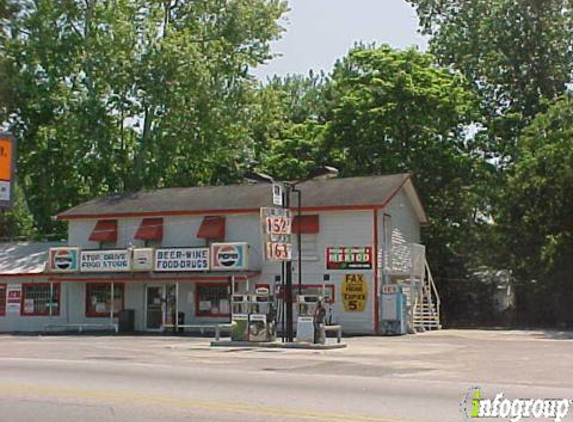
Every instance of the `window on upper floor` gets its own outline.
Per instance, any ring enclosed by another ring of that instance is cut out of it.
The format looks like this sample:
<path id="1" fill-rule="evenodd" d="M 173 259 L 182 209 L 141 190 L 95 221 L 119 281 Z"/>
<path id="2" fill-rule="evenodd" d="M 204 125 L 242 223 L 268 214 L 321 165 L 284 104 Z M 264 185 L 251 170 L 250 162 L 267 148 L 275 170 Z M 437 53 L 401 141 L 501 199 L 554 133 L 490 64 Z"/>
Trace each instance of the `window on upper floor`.
<path id="1" fill-rule="evenodd" d="M 89 237 L 89 241 L 98 242 L 100 246 L 100 249 L 108 249 L 116 247 L 117 243 L 118 233 L 118 220 L 98 220 L 91 233 Z"/>
<path id="2" fill-rule="evenodd" d="M 226 224 L 225 217 L 221 216 L 205 216 L 199 228 L 196 237 L 206 240 L 206 244 L 209 245 L 214 242 L 223 242 L 225 239 L 225 226 Z"/>
<path id="3" fill-rule="evenodd" d="M 146 247 L 156 247 L 161 246 L 161 242 L 163 237 L 163 232 L 164 222 L 163 218 L 144 218 L 141 223 L 133 239 L 143 240 Z"/>
<path id="4" fill-rule="evenodd" d="M 295 216 L 293 220 L 292 231 L 292 235 L 294 248 L 293 253 L 293 259 L 298 259 L 298 234 L 300 229 L 301 237 L 301 252 L 303 260 L 308 259 L 313 260 L 319 258 L 318 247 L 318 234 L 320 230 L 320 224 L 319 215 L 303 215 L 299 217 Z"/>

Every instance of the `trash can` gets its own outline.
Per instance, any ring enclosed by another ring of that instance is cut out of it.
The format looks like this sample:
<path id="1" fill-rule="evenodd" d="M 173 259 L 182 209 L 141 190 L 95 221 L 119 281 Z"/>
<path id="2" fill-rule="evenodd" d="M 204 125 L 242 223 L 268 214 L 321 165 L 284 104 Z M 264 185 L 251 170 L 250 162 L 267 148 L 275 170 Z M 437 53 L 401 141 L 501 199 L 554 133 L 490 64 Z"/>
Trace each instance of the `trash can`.
<path id="1" fill-rule="evenodd" d="M 185 323 L 185 313 L 181 311 L 178 312 L 178 317 L 177 322 L 178 320 L 178 325 L 184 325 Z M 182 328 L 181 326 L 178 330 L 179 333 L 182 333 L 184 330 L 183 326 Z"/>
<path id="2" fill-rule="evenodd" d="M 125 309 L 118 312 L 118 332 L 134 332 L 135 328 L 134 326 L 135 316 L 135 311 L 132 309 Z"/>

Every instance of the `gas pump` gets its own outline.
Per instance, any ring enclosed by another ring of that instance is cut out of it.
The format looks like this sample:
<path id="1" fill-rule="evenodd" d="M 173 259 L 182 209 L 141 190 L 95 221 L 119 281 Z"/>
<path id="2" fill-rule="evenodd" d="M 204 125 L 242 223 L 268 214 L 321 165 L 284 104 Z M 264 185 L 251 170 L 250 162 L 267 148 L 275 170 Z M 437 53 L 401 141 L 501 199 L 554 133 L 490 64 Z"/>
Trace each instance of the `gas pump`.
<path id="1" fill-rule="evenodd" d="M 245 294 L 234 294 L 232 297 L 232 321 L 233 327 L 231 337 L 233 341 L 248 341 L 248 332 L 249 296 Z"/>
<path id="2" fill-rule="evenodd" d="M 269 341 L 274 341 L 276 338 L 276 331 L 275 312 L 273 304 L 273 298 L 268 288 L 257 288 L 255 294 L 250 296 L 248 322 L 248 341 L 258 341 L 262 342 Z"/>
<path id="3" fill-rule="evenodd" d="M 297 298 L 297 323 L 296 340 L 300 342 L 307 342 L 314 343 L 317 338 L 320 343 L 323 343 L 322 333 L 315 333 L 318 325 L 319 321 L 315 321 L 317 308 L 319 301 L 324 307 L 324 299 L 322 296 L 314 295 L 299 295 Z M 319 322 L 324 324 L 324 320 Z M 326 310 L 325 308 L 324 314 L 326 314 Z M 319 336 L 314 335 L 319 334 Z"/>
<path id="4" fill-rule="evenodd" d="M 232 294 L 232 321 L 233 327 L 231 337 L 233 341 L 252 341 L 256 342 L 273 341 L 276 339 L 276 318 L 272 296 L 268 288 L 258 288 L 254 294 Z"/>
<path id="5" fill-rule="evenodd" d="M 402 335 L 407 333 L 407 322 L 408 318 L 407 313 L 406 298 L 399 285 L 383 285 L 380 298 L 381 312 L 381 318 L 380 329 L 382 334 L 389 335 Z"/>

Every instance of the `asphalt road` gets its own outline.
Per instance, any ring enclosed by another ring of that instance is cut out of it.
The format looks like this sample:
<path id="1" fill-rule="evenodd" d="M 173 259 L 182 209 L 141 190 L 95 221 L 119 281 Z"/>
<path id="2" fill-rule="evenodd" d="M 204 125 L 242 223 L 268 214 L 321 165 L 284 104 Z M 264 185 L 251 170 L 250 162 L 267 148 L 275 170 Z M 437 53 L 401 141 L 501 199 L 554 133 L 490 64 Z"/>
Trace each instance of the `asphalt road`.
<path id="1" fill-rule="evenodd" d="M 350 348 L 323 352 L 252 349 L 210 349 L 207 339 L 162 337 L 32 337 L 0 336 L 0 421 L 9 422 L 206 421 L 367 421 L 371 422 L 458 421 L 467 420 L 460 411 L 460 404 L 469 388 L 478 386 L 490 397 L 501 391 L 506 397 L 557 398 L 573 398 L 573 341 L 566 335 L 526 332 L 445 331 L 401 338 L 354 338 L 348 340 Z M 567 420 L 573 421 L 573 408 Z"/>

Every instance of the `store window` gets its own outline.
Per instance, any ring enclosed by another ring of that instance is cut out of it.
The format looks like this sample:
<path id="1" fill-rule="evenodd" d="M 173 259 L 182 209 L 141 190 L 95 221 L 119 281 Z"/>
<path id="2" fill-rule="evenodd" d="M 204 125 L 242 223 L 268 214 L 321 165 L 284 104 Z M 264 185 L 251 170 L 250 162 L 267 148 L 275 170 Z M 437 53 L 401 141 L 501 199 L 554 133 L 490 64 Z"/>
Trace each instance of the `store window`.
<path id="1" fill-rule="evenodd" d="M 109 317 L 111 309 L 111 283 L 88 283 L 86 286 L 86 317 Z M 114 284 L 114 293 L 113 308 L 114 316 L 124 308 L 124 284 Z"/>
<path id="2" fill-rule="evenodd" d="M 45 316 L 52 315 L 57 316 L 60 312 L 60 283 L 54 283 L 51 288 L 49 283 L 39 283 L 37 284 L 22 284 L 22 296 L 21 315 L 28 316 Z M 50 292 L 52 293 L 50 298 Z"/>
<path id="3" fill-rule="evenodd" d="M 324 296 L 326 303 L 335 303 L 335 288 L 333 284 L 327 284 L 325 285 L 302 285 L 302 295 L 311 295 Z M 299 286 L 295 282 L 292 287 L 293 297 L 293 303 L 296 303 L 296 298 L 299 294 Z M 279 293 L 281 298 L 284 298 L 284 285 L 279 286 Z"/>
<path id="4" fill-rule="evenodd" d="M 301 237 L 301 250 L 302 260 L 319 260 L 318 240 L 318 236 L 315 234 L 302 234 Z M 293 259 L 296 260 L 298 259 L 298 236 L 294 236 L 294 242 Z"/>
<path id="5" fill-rule="evenodd" d="M 196 289 L 196 301 L 195 306 L 196 312 L 196 316 L 213 317 L 226 317 L 230 316 L 230 308 L 229 304 L 230 290 L 230 285 L 221 283 L 198 283 Z"/>
<path id="6" fill-rule="evenodd" d="M 5 316 L 6 308 L 6 284 L 0 284 L 0 316 Z"/>

